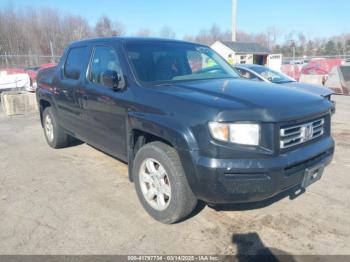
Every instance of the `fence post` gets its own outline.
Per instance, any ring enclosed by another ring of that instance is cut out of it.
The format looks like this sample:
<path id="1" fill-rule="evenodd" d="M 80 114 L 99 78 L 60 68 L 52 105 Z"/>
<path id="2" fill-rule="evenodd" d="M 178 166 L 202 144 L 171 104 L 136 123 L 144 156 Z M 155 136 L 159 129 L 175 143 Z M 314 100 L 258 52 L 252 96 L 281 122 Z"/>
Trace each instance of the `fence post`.
<path id="1" fill-rule="evenodd" d="M 55 63 L 54 54 L 52 42 L 50 39 L 50 44 L 51 58 L 51 63 Z"/>
<path id="2" fill-rule="evenodd" d="M 7 56 L 7 52 L 5 52 L 5 59 L 6 65 L 8 68 L 8 61 Z"/>

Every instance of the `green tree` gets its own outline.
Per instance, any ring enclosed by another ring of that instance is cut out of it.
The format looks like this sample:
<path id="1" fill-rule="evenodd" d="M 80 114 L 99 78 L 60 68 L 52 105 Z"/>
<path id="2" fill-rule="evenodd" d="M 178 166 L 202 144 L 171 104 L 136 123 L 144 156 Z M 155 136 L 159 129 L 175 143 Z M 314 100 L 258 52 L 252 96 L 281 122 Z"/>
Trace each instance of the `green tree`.
<path id="1" fill-rule="evenodd" d="M 277 54 L 282 53 L 282 49 L 280 45 L 278 44 L 274 46 L 273 51 L 275 53 L 279 53 Z"/>
<path id="2" fill-rule="evenodd" d="M 346 49 L 346 54 L 350 54 L 350 40 L 349 38 L 346 42 L 345 51 Z"/>
<path id="3" fill-rule="evenodd" d="M 336 43 L 337 55 L 343 55 L 344 53 L 344 47 L 342 42 L 338 42 Z"/>
<path id="4" fill-rule="evenodd" d="M 307 49 L 306 53 L 308 56 L 312 56 L 315 55 L 315 48 L 314 44 L 312 40 L 309 40 L 307 43 L 306 51 Z"/>
<path id="5" fill-rule="evenodd" d="M 300 45 L 296 47 L 296 56 L 299 57 L 304 56 L 305 54 L 305 50 L 304 45 Z"/>
<path id="6" fill-rule="evenodd" d="M 324 48 L 324 55 L 335 55 L 337 54 L 337 50 L 335 42 L 331 40 L 329 40 L 326 44 Z"/>

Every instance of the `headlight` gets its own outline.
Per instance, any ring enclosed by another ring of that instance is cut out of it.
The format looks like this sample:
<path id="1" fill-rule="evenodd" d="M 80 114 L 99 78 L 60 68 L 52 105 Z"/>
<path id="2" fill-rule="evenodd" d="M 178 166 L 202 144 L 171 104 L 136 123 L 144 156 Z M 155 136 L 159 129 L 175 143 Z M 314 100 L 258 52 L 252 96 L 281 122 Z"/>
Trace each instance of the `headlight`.
<path id="1" fill-rule="evenodd" d="M 240 123 L 231 123 L 233 124 L 226 123 L 210 122 L 209 125 L 210 132 L 212 137 L 217 140 L 234 143 L 238 144 L 258 146 L 260 141 L 260 124 Z"/>

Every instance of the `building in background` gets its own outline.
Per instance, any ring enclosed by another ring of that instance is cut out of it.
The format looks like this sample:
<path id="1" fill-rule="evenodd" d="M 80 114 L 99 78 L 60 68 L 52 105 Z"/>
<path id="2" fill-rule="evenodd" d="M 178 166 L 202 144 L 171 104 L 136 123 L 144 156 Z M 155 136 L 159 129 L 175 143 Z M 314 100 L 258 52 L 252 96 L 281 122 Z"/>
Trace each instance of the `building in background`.
<path id="1" fill-rule="evenodd" d="M 223 57 L 231 64 L 255 64 L 267 66 L 272 69 L 280 71 L 282 63 L 282 54 L 271 54 L 271 50 L 263 46 L 258 43 L 250 42 L 225 42 L 217 41 L 210 47 L 213 49 Z"/>

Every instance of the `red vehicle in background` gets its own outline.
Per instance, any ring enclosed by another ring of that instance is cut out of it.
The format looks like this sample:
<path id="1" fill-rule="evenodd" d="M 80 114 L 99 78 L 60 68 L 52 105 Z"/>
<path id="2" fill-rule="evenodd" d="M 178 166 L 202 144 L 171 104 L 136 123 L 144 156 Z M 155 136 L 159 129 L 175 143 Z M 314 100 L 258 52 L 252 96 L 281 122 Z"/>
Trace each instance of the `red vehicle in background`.
<path id="1" fill-rule="evenodd" d="M 0 71 L 6 71 L 7 75 L 22 74 L 28 74 L 30 79 L 30 87 L 25 89 L 31 92 L 35 92 L 35 91 L 37 87 L 37 80 L 36 82 L 37 75 L 40 70 L 53 67 L 57 65 L 58 64 L 52 63 L 48 63 L 46 64 L 42 64 L 42 65 L 38 67 L 18 68 L 2 68 Z"/>
<path id="2" fill-rule="evenodd" d="M 36 90 L 37 86 L 37 82 L 36 80 L 38 72 L 43 69 L 54 67 L 58 64 L 55 63 L 46 63 L 48 64 L 43 64 L 39 67 L 27 68 L 23 70 L 29 75 L 31 82 L 31 87 L 34 89 L 29 91 L 35 92 L 34 91 Z"/>
<path id="3" fill-rule="evenodd" d="M 327 76 L 331 70 L 335 67 L 343 64 L 345 62 L 341 59 L 329 59 L 321 58 L 318 58 L 310 60 L 308 64 L 302 68 L 302 74 L 311 75 L 323 75 Z"/>
<path id="4" fill-rule="evenodd" d="M 320 85 L 324 85 L 327 79 L 329 74 L 332 70 L 332 69 L 336 67 L 344 64 L 344 59 L 336 59 L 318 58 L 314 58 L 309 60 L 307 64 L 288 64 L 282 65 L 281 70 L 284 73 L 298 81 L 306 81 L 304 76 L 315 76 Z"/>

